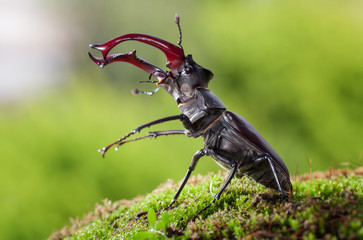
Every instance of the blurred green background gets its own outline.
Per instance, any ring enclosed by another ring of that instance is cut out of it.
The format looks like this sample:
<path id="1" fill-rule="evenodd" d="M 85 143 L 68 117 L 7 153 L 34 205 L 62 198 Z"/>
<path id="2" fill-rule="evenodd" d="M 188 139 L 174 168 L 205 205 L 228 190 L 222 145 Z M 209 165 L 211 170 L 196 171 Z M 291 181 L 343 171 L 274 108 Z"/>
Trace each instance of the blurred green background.
<path id="1" fill-rule="evenodd" d="M 293 175 L 309 171 L 308 158 L 312 160 L 312 170 L 324 170 L 331 166 L 337 168 L 348 163 L 352 167 L 362 164 L 363 137 L 363 24 L 363 1 L 264 0 L 254 1 L 176 1 L 148 0 L 100 1 L 93 0 L 65 1 L 20 0 L 2 3 L 0 14 L 0 65 L 2 76 L 0 80 L 0 213 L 0 239 L 43 239 L 69 222 L 70 217 L 80 216 L 93 209 L 95 203 L 106 198 L 116 200 L 146 194 L 169 178 L 177 181 L 183 178 L 193 154 L 202 147 L 202 140 L 178 136 L 147 140 L 125 145 L 117 152 L 111 150 L 103 160 L 97 150 L 142 124 L 155 119 L 180 113 L 174 101 L 164 90 L 151 97 L 145 95 L 133 96 L 130 91 L 135 87 L 151 91 L 152 85 L 138 85 L 136 81 L 148 79 L 148 75 L 129 64 L 119 63 L 100 69 L 87 56 L 89 43 L 102 43 L 124 33 L 139 32 L 154 35 L 174 43 L 178 42 L 178 32 L 174 20 L 174 13 L 180 14 L 183 33 L 183 44 L 186 54 L 191 53 L 199 64 L 212 70 L 215 75 L 209 86 L 231 110 L 247 118 L 271 144 L 284 160 Z M 165 58 L 160 51 L 137 42 L 128 42 L 116 48 L 117 52 L 127 52 L 136 49 L 139 56 L 161 67 L 165 66 Z M 205 158 L 199 164 L 195 173 L 205 174 L 219 169 L 211 159 Z M 177 122 L 156 126 L 154 130 L 181 128 L 181 124 Z"/>

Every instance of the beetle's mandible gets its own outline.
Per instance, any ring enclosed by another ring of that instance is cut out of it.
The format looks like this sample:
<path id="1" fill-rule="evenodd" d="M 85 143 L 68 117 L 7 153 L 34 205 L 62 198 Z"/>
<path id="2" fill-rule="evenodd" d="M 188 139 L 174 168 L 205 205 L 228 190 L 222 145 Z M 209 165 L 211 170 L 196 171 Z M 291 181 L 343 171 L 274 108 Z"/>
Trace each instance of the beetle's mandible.
<path id="1" fill-rule="evenodd" d="M 137 33 L 132 33 L 119 36 L 103 44 L 89 46 L 103 53 L 101 57 L 95 57 L 89 53 L 90 58 L 97 64 L 102 67 L 114 62 L 128 62 L 145 71 L 150 75 L 148 82 L 156 83 L 155 91 L 149 92 L 134 90 L 134 93 L 140 93 L 152 95 L 162 87 L 176 100 L 181 114 L 163 118 L 141 125 L 120 139 L 100 150 L 103 156 L 112 145 L 117 147 L 128 142 L 152 137 L 181 134 L 196 138 L 201 136 L 204 141 L 204 147 L 195 153 L 183 181 L 169 205 L 162 210 L 168 210 L 177 199 L 200 158 L 204 156 L 210 156 L 220 166 L 230 172 L 224 183 L 211 202 L 195 216 L 193 220 L 219 198 L 234 176 L 239 178 L 245 175 L 267 187 L 280 191 L 285 200 L 292 194 L 292 187 L 288 170 L 282 159 L 260 134 L 247 120 L 233 112 L 227 110 L 224 104 L 208 87 L 208 83 L 213 77 L 213 72 L 195 63 L 191 55 L 185 56 L 181 43 L 182 37 L 178 14 L 175 19 L 179 29 L 179 39 L 178 46 L 153 36 Z M 165 54 L 170 71 L 166 71 L 136 56 L 136 51 L 126 53 L 109 55 L 110 50 L 120 43 L 131 40 L 142 42 L 160 49 Z M 129 137 L 147 127 L 173 120 L 180 120 L 185 129 L 181 130 L 170 130 L 149 132 L 147 135 L 129 140 Z M 137 215 L 137 217 L 147 214 L 143 212 Z M 158 81 L 150 80 L 153 75 Z"/>

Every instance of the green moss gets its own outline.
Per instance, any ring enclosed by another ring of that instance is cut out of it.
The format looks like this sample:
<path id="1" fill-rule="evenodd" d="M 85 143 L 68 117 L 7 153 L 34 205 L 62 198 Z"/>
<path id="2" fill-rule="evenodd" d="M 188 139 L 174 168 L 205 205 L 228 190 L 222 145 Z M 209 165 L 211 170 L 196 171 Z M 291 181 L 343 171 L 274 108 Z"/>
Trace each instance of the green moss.
<path id="1" fill-rule="evenodd" d="M 78 230 L 74 229 L 67 239 L 164 239 L 168 238 L 177 239 L 237 239 L 241 238 L 276 239 L 284 238 L 299 239 L 315 239 L 319 238 L 330 239 L 346 239 L 361 238 L 363 234 L 363 206 L 362 179 L 361 175 L 339 176 L 304 181 L 300 180 L 293 183 L 294 193 L 289 203 L 280 199 L 279 194 L 257 184 L 246 178 L 234 179 L 220 199 L 197 218 L 195 222 L 191 222 L 192 218 L 213 199 L 212 193 L 222 184 L 224 176 L 219 175 L 215 176 L 210 175 L 205 177 L 199 176 L 192 178 L 181 194 L 175 207 L 166 212 L 155 214 L 154 209 L 160 209 L 166 207 L 173 195 L 178 184 L 166 184 L 144 198 L 135 200 L 126 204 L 107 201 L 97 207 L 94 214 L 97 218 Z M 136 214 L 143 211 L 149 211 L 148 216 L 139 220 L 135 219 Z M 53 235 L 53 239 L 66 237 L 58 233 Z M 362 171 L 358 171 L 360 175 Z"/>

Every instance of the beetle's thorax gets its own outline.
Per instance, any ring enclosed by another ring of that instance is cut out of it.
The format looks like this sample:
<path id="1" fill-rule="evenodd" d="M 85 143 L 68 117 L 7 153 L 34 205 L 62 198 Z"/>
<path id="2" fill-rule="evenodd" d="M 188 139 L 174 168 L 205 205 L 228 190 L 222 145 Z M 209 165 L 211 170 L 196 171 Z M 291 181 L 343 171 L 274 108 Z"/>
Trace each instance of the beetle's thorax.
<path id="1" fill-rule="evenodd" d="M 165 82 L 168 87 L 166 89 L 169 93 L 176 101 L 180 110 L 190 121 L 193 125 L 193 129 L 188 129 L 194 137 L 200 136 L 208 127 L 213 122 L 220 117 L 221 114 L 226 108 L 224 104 L 213 92 L 208 89 L 208 83 L 213 77 L 213 73 L 209 70 L 202 67 L 193 61 L 192 56 L 188 55 L 185 59 L 184 67 L 177 77 L 169 77 Z"/>

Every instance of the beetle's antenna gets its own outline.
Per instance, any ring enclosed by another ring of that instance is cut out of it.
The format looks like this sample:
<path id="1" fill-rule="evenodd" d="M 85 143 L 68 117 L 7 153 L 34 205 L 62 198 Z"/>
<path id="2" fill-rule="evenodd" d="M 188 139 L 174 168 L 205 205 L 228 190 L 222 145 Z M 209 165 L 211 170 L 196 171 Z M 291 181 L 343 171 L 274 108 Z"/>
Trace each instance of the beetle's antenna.
<path id="1" fill-rule="evenodd" d="M 142 81 L 138 81 L 138 83 L 157 83 L 160 81 L 154 81 L 148 80 L 144 81 L 146 80 Z"/>
<path id="2" fill-rule="evenodd" d="M 151 92 L 143 91 L 141 91 L 137 89 L 136 88 L 132 90 L 132 94 L 134 95 L 139 94 L 145 94 L 151 96 L 157 92 L 160 88 L 160 86 L 156 88 Z"/>
<path id="3" fill-rule="evenodd" d="M 179 31 L 179 39 L 178 44 L 181 48 L 183 51 L 183 48 L 181 44 L 182 42 L 182 33 L 180 25 L 180 19 L 178 14 L 176 14 L 175 17 L 175 23 L 177 24 Z"/>

